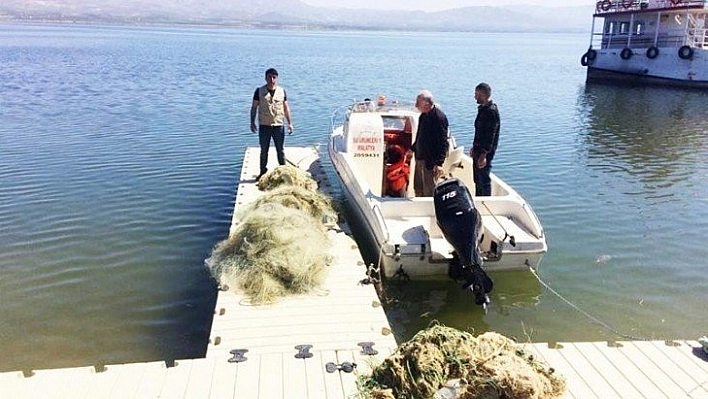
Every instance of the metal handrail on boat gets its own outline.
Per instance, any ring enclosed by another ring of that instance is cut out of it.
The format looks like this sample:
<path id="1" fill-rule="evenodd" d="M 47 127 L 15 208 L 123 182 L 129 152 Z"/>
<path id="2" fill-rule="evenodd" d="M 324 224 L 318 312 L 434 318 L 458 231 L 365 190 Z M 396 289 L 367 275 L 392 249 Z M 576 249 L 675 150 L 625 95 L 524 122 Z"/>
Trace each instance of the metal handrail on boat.
<path id="1" fill-rule="evenodd" d="M 388 242 L 390 238 L 389 230 L 386 224 L 386 222 L 379 205 L 375 204 L 376 205 L 373 205 L 372 209 L 379 222 L 384 234 L 385 234 L 385 242 Z"/>
<path id="2" fill-rule="evenodd" d="M 348 114 L 351 110 L 351 106 L 340 106 L 333 111 L 330 120 L 330 133 L 333 133 L 336 128 L 344 124 L 344 120 Z"/>
<path id="3" fill-rule="evenodd" d="M 351 112 L 374 112 L 408 110 L 416 110 L 415 106 L 412 104 L 395 101 L 386 102 L 382 105 L 372 100 L 365 100 L 363 101 L 355 102 L 351 105 L 341 106 L 335 109 L 332 114 L 330 120 L 330 132 L 334 132 L 335 129 L 343 124 L 346 119 Z"/>
<path id="4" fill-rule="evenodd" d="M 516 242 L 515 237 L 508 232 L 503 224 L 498 219 L 496 215 L 488 206 L 485 201 L 480 201 L 492 217 L 502 230 L 506 236 L 500 241 L 505 242 L 508 237 L 510 241 L 510 244 L 514 247 L 516 246 Z"/>

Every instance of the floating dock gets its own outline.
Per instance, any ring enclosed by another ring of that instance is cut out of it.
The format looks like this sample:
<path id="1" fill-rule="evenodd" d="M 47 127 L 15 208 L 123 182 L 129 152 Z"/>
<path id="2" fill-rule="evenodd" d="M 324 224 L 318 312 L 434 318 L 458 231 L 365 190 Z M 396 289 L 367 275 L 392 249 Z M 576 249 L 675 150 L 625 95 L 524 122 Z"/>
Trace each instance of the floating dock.
<path id="1" fill-rule="evenodd" d="M 355 242 L 346 232 L 346 225 L 329 231 L 333 261 L 323 287 L 314 294 L 290 297 L 271 305 L 255 306 L 234 290 L 219 291 L 206 358 L 177 360 L 171 368 L 164 361 L 106 366 L 101 370 L 91 367 L 33 371 L 29 376 L 20 371 L 0 373 L 0 399 L 31 398 L 277 398 L 345 399 L 357 397 L 356 379 L 392 353 L 397 346 L 380 302 L 373 286 L 360 283 L 366 270 Z M 708 398 L 708 357 L 697 341 L 633 341 L 614 343 L 559 343 L 552 347 L 544 343 L 521 344 L 524 350 L 544 360 L 567 380 L 567 398 Z M 254 183 L 258 170 L 258 148 L 247 148 L 236 198 L 231 233 L 238 223 L 237 210 L 255 200 L 260 194 Z M 293 164 L 310 172 L 326 193 L 331 189 L 315 148 L 287 147 L 285 156 Z M 276 165 L 272 149 L 270 165 Z"/>

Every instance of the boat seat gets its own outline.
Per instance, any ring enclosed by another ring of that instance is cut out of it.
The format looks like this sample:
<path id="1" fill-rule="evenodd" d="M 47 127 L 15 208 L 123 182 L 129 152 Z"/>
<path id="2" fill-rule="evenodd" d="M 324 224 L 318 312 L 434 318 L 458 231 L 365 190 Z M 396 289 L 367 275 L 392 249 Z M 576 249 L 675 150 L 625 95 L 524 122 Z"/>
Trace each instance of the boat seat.
<path id="1" fill-rule="evenodd" d="M 504 249 L 509 250 L 524 251 L 538 249 L 542 244 L 541 240 L 531 234 L 522 227 L 517 224 L 511 217 L 500 215 L 495 216 L 489 215 L 482 215 L 482 221 L 486 235 L 488 234 L 492 236 L 487 238 L 500 243 L 505 237 L 505 231 L 510 236 L 514 236 L 516 244 L 513 248 L 509 243 L 508 238 L 504 245 Z"/>
<path id="2" fill-rule="evenodd" d="M 436 238 L 444 237 L 442 232 L 440 228 L 437 223 L 437 219 L 435 217 L 431 217 L 428 229 L 429 234 L 431 239 Z"/>
<path id="3" fill-rule="evenodd" d="M 449 151 L 447 156 L 442 166 L 444 173 L 449 176 L 452 176 L 453 171 L 457 168 L 462 160 L 464 153 L 464 146 L 458 146 Z"/>

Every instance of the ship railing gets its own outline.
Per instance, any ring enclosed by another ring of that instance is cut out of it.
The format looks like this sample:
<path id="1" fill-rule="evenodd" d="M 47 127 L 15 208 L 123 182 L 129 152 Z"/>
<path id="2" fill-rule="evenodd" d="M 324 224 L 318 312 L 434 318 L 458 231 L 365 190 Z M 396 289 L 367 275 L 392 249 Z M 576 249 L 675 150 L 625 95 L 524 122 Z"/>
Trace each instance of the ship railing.
<path id="1" fill-rule="evenodd" d="M 595 15 L 608 14 L 620 12 L 628 12 L 646 10 L 662 10 L 688 8 L 704 8 L 706 4 L 706 0 L 598 0 L 596 3 Z"/>
<path id="2" fill-rule="evenodd" d="M 635 48 L 648 48 L 654 46 L 661 48 L 678 48 L 684 45 L 688 45 L 697 48 L 708 48 L 708 29 L 704 28 L 695 28 L 689 30 L 688 34 L 685 34 L 684 30 L 680 29 L 665 33 L 660 34 L 655 37 L 651 34 L 643 35 L 644 34 L 632 35 L 618 34 L 614 35 L 603 33 L 594 33 L 592 41 L 592 47 L 596 49 L 622 49 L 626 47 Z"/>
<path id="3" fill-rule="evenodd" d="M 691 46 L 689 47 L 702 48 L 708 48 L 708 29 L 694 29 L 689 31 L 689 35 L 687 35 L 686 39 L 684 44 Z"/>
<path id="4" fill-rule="evenodd" d="M 686 44 L 692 47 L 697 47 L 704 48 L 708 47 L 708 38 L 707 31 L 708 33 L 708 28 L 705 28 L 706 19 L 704 14 L 700 18 L 696 18 L 693 14 L 688 14 L 687 37 Z"/>

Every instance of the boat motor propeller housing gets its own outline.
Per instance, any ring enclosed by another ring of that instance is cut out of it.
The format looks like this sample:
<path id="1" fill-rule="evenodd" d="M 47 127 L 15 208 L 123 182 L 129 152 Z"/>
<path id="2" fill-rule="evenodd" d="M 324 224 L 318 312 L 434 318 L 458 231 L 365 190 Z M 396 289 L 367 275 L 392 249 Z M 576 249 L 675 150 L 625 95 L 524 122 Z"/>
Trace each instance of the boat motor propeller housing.
<path id="1" fill-rule="evenodd" d="M 475 304 L 485 306 L 489 303 L 488 293 L 492 291 L 493 282 L 482 268 L 482 257 L 478 245 L 482 232 L 482 226 L 481 215 L 475 207 L 469 189 L 456 178 L 451 178 L 440 183 L 435 187 L 433 195 L 437 223 L 447 241 L 451 244 L 455 251 L 450 266 L 450 276 L 454 278 L 461 277 L 466 281 L 462 289 L 471 289 L 475 296 Z"/>

